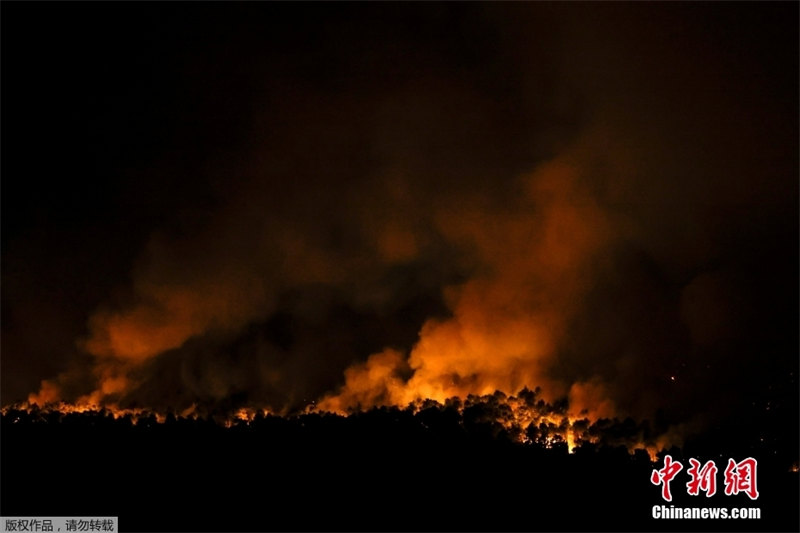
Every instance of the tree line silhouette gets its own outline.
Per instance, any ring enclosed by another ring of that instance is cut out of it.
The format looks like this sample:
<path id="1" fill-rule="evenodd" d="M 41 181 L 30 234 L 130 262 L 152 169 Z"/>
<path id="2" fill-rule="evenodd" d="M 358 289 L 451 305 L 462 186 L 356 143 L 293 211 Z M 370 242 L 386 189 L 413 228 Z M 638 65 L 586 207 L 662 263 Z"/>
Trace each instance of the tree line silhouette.
<path id="1" fill-rule="evenodd" d="M 501 394 L 438 403 L 426 402 L 405 408 L 381 407 L 344 416 L 312 412 L 287 417 L 257 414 L 249 421 L 233 419 L 227 426 L 214 416 L 187 418 L 169 414 L 160 424 L 155 414 L 115 417 L 108 410 L 77 413 L 6 408 L 1 417 L 2 514 L 6 516 L 119 516 L 122 531 L 417 531 L 473 531 L 550 530 L 554 531 L 797 530 L 798 474 L 785 467 L 786 454 L 752 447 L 719 430 L 685 442 L 683 446 L 661 451 L 655 464 L 645 450 L 632 451 L 629 442 L 657 435 L 659 422 L 625 420 L 576 421 L 572 429 L 593 439 L 581 440 L 571 453 L 558 425 L 538 419 L 521 429 L 509 423 L 509 399 Z M 653 505 L 663 504 L 659 488 L 649 483 L 650 475 L 668 453 L 678 461 L 694 457 L 721 461 L 751 455 L 758 458 L 760 499 L 754 503 L 742 496 L 689 497 L 682 478 L 673 484 L 676 506 L 762 507 L 761 521 L 691 521 L 655 520 L 650 516 Z M 529 391 L 528 403 L 549 414 L 564 412 L 565 406 L 540 404 L 535 391 Z"/>

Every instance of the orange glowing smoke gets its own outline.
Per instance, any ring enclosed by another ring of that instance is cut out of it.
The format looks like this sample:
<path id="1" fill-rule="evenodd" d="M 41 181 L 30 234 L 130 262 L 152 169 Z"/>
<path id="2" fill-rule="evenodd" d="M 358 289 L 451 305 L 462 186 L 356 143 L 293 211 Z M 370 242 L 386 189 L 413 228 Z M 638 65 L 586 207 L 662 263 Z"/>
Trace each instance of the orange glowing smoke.
<path id="1" fill-rule="evenodd" d="M 11 409 L 21 409 L 30 412 L 37 410 L 41 412 L 49 412 L 63 414 L 70 414 L 95 413 L 100 412 L 105 413 L 116 419 L 128 417 L 135 423 L 139 418 L 152 415 L 158 423 L 165 423 L 166 415 L 141 408 L 123 408 L 114 402 L 92 403 L 91 395 L 81 398 L 74 402 L 65 402 L 57 400 L 46 402 L 32 394 L 27 402 L 5 407 L 4 411 Z"/>
<path id="2" fill-rule="evenodd" d="M 56 403 L 61 400 L 61 388 L 56 382 L 49 380 L 42 380 L 40 390 L 36 393 L 31 393 L 28 397 L 27 401 L 29 405 L 36 405 L 43 406 Z"/>
<path id="3" fill-rule="evenodd" d="M 198 280 L 194 286 L 177 283 L 159 283 L 140 281 L 135 285 L 141 303 L 123 311 L 100 311 L 91 318 L 89 326 L 91 334 L 84 344 L 86 351 L 97 356 L 138 363 L 171 349 L 180 347 L 188 338 L 215 328 L 224 329 L 246 323 L 253 315 L 253 310 L 263 299 L 256 282 L 244 283 L 240 286 L 230 283 L 221 283 L 210 280 Z"/>
<path id="4" fill-rule="evenodd" d="M 149 263 L 137 273 L 132 292 L 134 304 L 118 309 L 102 308 L 89 318 L 89 336 L 79 343 L 81 348 L 95 358 L 93 373 L 97 384 L 92 392 L 77 400 L 79 404 L 103 405 L 115 402 L 117 398 L 130 391 L 136 383 L 131 377 L 132 372 L 151 359 L 167 351 L 181 346 L 191 337 L 213 331 L 232 331 L 246 323 L 269 307 L 262 281 L 250 271 L 231 271 L 227 264 L 212 272 L 185 272 L 162 257 L 171 257 L 166 245 L 154 237 L 145 256 L 160 258 Z M 43 381 L 41 391 L 30 396 L 29 402 L 41 405 L 63 400 L 60 379 L 55 381 Z"/>
<path id="5" fill-rule="evenodd" d="M 614 236 L 613 222 L 595 199 L 577 153 L 569 152 L 517 180 L 514 200 L 462 195 L 439 204 L 431 217 L 436 234 L 468 255 L 472 277 L 459 285 L 445 287 L 443 297 L 452 314 L 447 318 L 430 318 L 422 325 L 418 341 L 408 353 L 388 347 L 346 370 L 343 388 L 319 401 L 317 410 L 340 412 L 380 405 L 404 406 L 424 398 L 442 402 L 449 398 L 491 394 L 498 390 L 512 395 L 524 388 L 541 387 L 546 398 L 570 397 L 572 418 L 613 416 L 615 407 L 603 384 L 590 376 L 585 382 L 569 383 L 551 378 L 550 371 L 568 324 L 591 285 L 593 268 Z M 100 310 L 91 319 L 83 348 L 95 357 L 96 389 L 77 400 L 79 405 L 113 405 L 137 386 L 135 371 L 152 358 L 184 344 L 191 337 L 214 331 L 232 331 L 259 316 L 267 316 L 271 307 L 265 279 L 255 266 L 241 269 L 223 262 L 219 269 L 189 274 L 163 258 L 175 255 L 155 240 L 151 244 L 148 255 L 162 258 L 135 275 L 133 304 L 120 310 Z M 336 263 L 319 254 L 297 252 L 309 249 L 301 238 L 285 248 L 288 268 L 281 276 L 331 283 L 338 281 Z M 382 261 L 407 261 L 419 251 L 420 241 L 414 230 L 390 221 L 377 230 L 377 256 Z M 42 405 L 62 400 L 59 383 L 45 381 L 39 393 L 31 395 L 28 402 Z M 333 273 L 310 267 L 332 263 Z"/>
<path id="6" fill-rule="evenodd" d="M 400 352 L 389 348 L 346 370 L 343 389 L 319 402 L 319 409 L 337 412 L 380 405 L 404 405 L 424 398 L 443 402 L 446 398 L 490 394 L 497 390 L 512 394 L 526 387 L 542 386 L 549 396 L 570 394 L 581 412 L 596 417 L 612 415 L 613 406 L 600 383 L 565 385 L 550 379 L 547 372 L 567 322 L 588 286 L 593 259 L 611 238 L 609 219 L 582 184 L 580 169 L 566 158 L 550 162 L 520 181 L 521 196 L 518 205 L 504 205 L 494 209 L 479 200 L 446 207 L 437 217 L 438 229 L 449 239 L 474 251 L 480 263 L 479 274 L 460 286 L 446 288 L 445 296 L 453 317 L 444 320 L 430 319 L 422 327 L 419 340 L 406 359 Z"/>
<path id="7" fill-rule="evenodd" d="M 585 418 L 592 420 L 597 420 L 603 418 L 611 418 L 615 416 L 616 410 L 608 392 L 605 389 L 603 384 L 597 381 L 591 382 L 580 382 L 572 384 L 569 393 L 569 414 L 572 419 Z"/>

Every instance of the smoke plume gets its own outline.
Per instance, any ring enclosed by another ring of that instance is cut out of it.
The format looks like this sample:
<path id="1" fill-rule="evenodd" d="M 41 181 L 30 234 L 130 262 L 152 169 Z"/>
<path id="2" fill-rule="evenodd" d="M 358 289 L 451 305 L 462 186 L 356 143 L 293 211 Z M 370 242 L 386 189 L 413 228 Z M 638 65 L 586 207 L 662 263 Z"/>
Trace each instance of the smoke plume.
<path id="1" fill-rule="evenodd" d="M 546 401 L 568 400 L 570 418 L 648 417 L 699 426 L 733 407 L 725 403 L 746 378 L 755 392 L 739 403 L 763 402 L 788 379 L 796 309 L 784 287 L 796 287 L 796 121 L 796 87 L 775 55 L 778 46 L 744 25 L 727 34 L 715 8 L 737 21 L 752 19 L 745 6 L 556 6 L 524 5 L 391 7 L 404 22 L 366 6 L 295 24 L 298 34 L 262 31 L 268 17 L 232 17 L 233 32 L 209 33 L 201 22 L 196 35 L 219 40 L 214 50 L 195 46 L 199 62 L 179 71 L 200 94 L 180 111 L 194 126 L 180 126 L 171 154 L 141 186 L 158 196 L 160 178 L 173 170 L 180 173 L 129 272 L 129 279 L 88 312 L 74 362 L 28 398 L 31 403 L 67 402 L 182 411 L 194 409 L 229 412 L 248 407 L 284 412 L 308 408 L 337 411 L 500 392 L 510 395 L 539 386 Z M 672 27 L 682 27 L 682 39 L 673 40 Z M 181 167 L 182 156 L 198 163 Z"/>

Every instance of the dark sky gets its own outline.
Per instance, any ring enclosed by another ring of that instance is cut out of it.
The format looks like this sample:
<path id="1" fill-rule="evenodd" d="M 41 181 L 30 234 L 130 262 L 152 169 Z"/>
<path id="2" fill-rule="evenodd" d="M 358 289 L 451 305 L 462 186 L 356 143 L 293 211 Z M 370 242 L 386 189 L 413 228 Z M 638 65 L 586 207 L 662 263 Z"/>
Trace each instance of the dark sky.
<path id="1" fill-rule="evenodd" d="M 798 7 L 796 3 L 324 3 L 40 3 L 2 2 L 2 404 L 24 400 L 48 379 L 39 398 L 81 399 L 180 410 L 192 404 L 227 409 L 243 406 L 298 407 L 320 398 L 337 407 L 537 386 L 599 416 L 615 413 L 649 416 L 658 411 L 689 428 L 747 409 L 762 410 L 797 398 L 798 305 Z"/>

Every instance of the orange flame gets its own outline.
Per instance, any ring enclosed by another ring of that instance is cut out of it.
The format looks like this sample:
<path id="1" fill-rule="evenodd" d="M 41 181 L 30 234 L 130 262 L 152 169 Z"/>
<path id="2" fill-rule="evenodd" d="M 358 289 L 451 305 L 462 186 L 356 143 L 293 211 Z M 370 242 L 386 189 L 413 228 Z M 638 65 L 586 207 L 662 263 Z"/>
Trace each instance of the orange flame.
<path id="1" fill-rule="evenodd" d="M 581 422 L 615 417 L 616 407 L 610 392 L 597 377 L 566 384 L 550 375 L 568 324 L 590 285 L 591 273 L 600 252 L 612 242 L 612 221 L 595 200 L 575 156 L 568 153 L 518 180 L 519 196 L 512 205 L 493 206 L 486 198 L 459 198 L 458 203 L 441 205 L 434 218 L 436 230 L 448 241 L 470 251 L 477 264 L 473 278 L 444 290 L 444 298 L 452 314 L 447 318 L 431 318 L 422 325 L 418 341 L 408 353 L 388 347 L 346 370 L 342 389 L 321 399 L 310 411 L 346 412 L 384 405 L 405 407 L 429 400 L 442 403 L 451 398 L 480 397 L 496 393 L 513 394 L 525 388 L 541 387 L 546 399 L 568 398 L 569 409 L 562 414 L 542 413 L 514 396 L 507 397 L 505 414 L 495 421 L 517 440 L 526 442 L 528 427 L 544 424 L 550 446 L 563 441 L 571 452 L 590 438 L 578 427 Z M 188 338 L 214 328 L 233 328 L 246 322 L 266 303 L 263 289 L 250 291 L 250 285 L 231 287 L 216 284 L 210 279 L 195 280 L 188 285 L 153 282 L 154 275 L 136 282 L 137 303 L 125 311 L 96 313 L 90 321 L 90 335 L 83 347 L 95 357 L 96 389 L 69 406 L 62 403 L 62 388 L 58 382 L 44 380 L 38 393 L 29 395 L 28 405 L 53 405 L 66 412 L 104 408 L 114 413 L 138 415 L 138 410 L 118 409 L 118 400 L 137 385 L 131 372 L 153 357 L 183 344 Z M 421 243 L 409 228 L 389 225 L 378 232 L 378 255 L 388 261 L 405 261 L 417 255 Z M 259 412 L 249 406 L 236 412 L 225 424 L 250 423 Z M 180 413 L 186 417 L 197 413 L 195 404 Z M 653 458 L 657 444 L 642 442 Z"/>
<path id="2" fill-rule="evenodd" d="M 566 324 L 587 286 L 586 277 L 596 254 L 610 239 L 609 220 L 581 182 L 580 169 L 566 157 L 544 165 L 520 183 L 524 193 L 518 206 L 505 206 L 495 214 L 477 199 L 474 204 L 462 203 L 443 210 L 437 220 L 440 231 L 452 241 L 462 243 L 475 251 L 484 266 L 480 274 L 462 285 L 448 288 L 444 294 L 453 316 L 446 320 L 430 319 L 422 327 L 419 340 L 406 359 L 396 350 L 388 349 L 370 356 L 366 363 L 356 365 L 345 372 L 345 384 L 339 392 L 322 398 L 320 409 L 342 412 L 350 408 L 380 405 L 406 405 L 417 400 L 430 399 L 441 402 L 448 398 L 490 394 L 497 390 L 512 394 L 524 387 L 542 386 L 550 398 L 569 393 L 575 404 L 594 418 L 611 415 L 615 408 L 600 383 L 573 384 L 571 390 L 548 376 L 548 369 L 556 352 Z"/>

